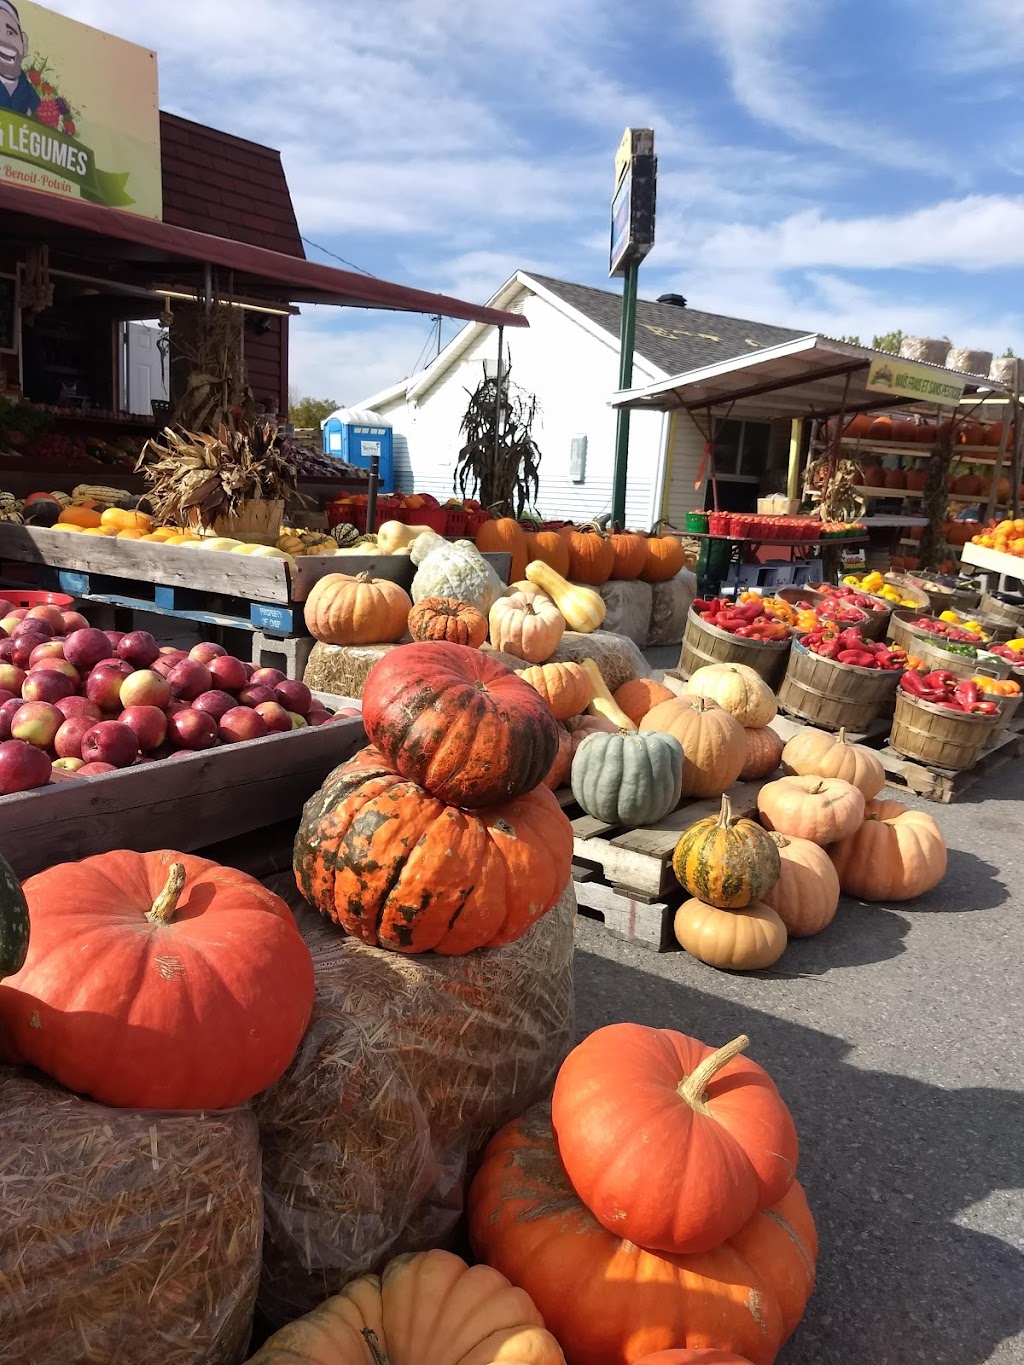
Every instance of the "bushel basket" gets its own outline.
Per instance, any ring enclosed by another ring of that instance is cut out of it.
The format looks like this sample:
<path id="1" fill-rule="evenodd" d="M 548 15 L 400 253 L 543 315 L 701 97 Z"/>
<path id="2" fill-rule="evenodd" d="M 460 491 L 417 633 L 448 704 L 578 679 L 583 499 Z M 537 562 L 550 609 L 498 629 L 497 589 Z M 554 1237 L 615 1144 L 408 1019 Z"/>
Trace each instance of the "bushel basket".
<path id="1" fill-rule="evenodd" d="M 932 767 L 954 771 L 961 771 L 972 767 L 1001 726 L 998 715 L 974 715 L 952 711 L 947 708 L 917 699 L 899 689 L 896 695 L 895 715 L 889 743 L 892 749 L 904 756 Z"/>
<path id="2" fill-rule="evenodd" d="M 821 728 L 832 730 L 843 728 L 852 733 L 865 733 L 896 689 L 901 675 L 899 671 L 867 668 L 838 662 L 807 650 L 799 641 L 794 641 L 785 676 L 778 692 L 779 707 L 787 714 L 804 719 Z"/>
<path id="3" fill-rule="evenodd" d="M 686 678 L 703 666 L 727 663 L 738 663 L 751 666 L 774 690 L 783 676 L 792 641 L 756 641 L 739 637 L 703 621 L 697 612 L 691 607 L 688 616 L 680 655 L 679 670 Z"/>

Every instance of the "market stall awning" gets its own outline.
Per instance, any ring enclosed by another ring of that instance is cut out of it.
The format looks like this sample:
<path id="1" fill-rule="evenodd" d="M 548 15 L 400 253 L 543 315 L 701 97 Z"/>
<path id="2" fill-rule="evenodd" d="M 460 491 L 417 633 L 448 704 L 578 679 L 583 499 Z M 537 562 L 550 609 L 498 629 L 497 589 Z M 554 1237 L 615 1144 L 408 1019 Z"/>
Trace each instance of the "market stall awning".
<path id="1" fill-rule="evenodd" d="M 333 267 L 74 199 L 0 183 L 0 242 L 38 242 L 41 222 L 46 225 L 46 238 L 52 253 L 87 261 L 97 274 L 108 268 L 117 270 L 117 278 L 147 289 L 200 288 L 207 265 L 218 271 L 218 289 L 225 290 L 225 272 L 229 275 L 231 296 L 259 303 L 322 304 L 432 314 L 514 328 L 529 326 L 524 315 L 510 313 Z"/>
<path id="2" fill-rule="evenodd" d="M 1007 387 L 996 381 L 898 357 L 887 353 L 813 334 L 772 347 L 745 354 L 639 388 L 617 392 L 611 400 L 613 407 L 636 410 L 703 412 L 709 409 L 735 419 L 766 420 L 773 418 L 827 417 L 842 410 L 849 414 L 878 408 L 915 410 L 941 402 L 956 407 L 955 391 L 980 397 L 1008 395 Z M 892 384 L 887 393 L 878 388 L 879 370 L 889 370 Z M 901 387 L 899 381 L 905 370 L 914 387 Z"/>

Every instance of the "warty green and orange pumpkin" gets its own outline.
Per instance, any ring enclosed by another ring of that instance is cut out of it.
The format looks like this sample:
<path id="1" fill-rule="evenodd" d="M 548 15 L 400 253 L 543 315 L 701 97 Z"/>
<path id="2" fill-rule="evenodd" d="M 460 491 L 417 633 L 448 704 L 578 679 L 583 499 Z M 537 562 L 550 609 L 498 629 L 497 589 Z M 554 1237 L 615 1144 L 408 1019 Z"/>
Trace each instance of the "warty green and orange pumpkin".
<path id="1" fill-rule="evenodd" d="M 408 618 L 408 630 L 414 641 L 453 643 L 478 649 L 487 639 L 488 619 L 473 606 L 453 598 L 427 597 L 411 608 Z"/>
<path id="2" fill-rule="evenodd" d="M 740 909 L 766 897 L 778 881 L 780 873 L 780 851 L 769 833 L 755 821 L 744 818 L 733 819 L 731 804 L 727 795 L 723 795 L 719 814 L 696 822 L 682 833 L 673 852 L 672 866 L 678 881 L 691 895 L 710 905 L 723 909 Z"/>
<path id="3" fill-rule="evenodd" d="M 603 1228 L 575 1193 L 558 1153 L 547 1109 L 538 1106 L 499 1132 L 487 1148 L 468 1197 L 470 1240 L 476 1254 L 529 1293 L 550 1330 L 563 1345 L 569 1365 L 633 1365 L 647 1353 L 701 1347 L 735 1352 L 755 1365 L 770 1365 L 800 1320 L 814 1283 L 817 1240 L 813 1220 L 800 1186 L 795 1181 L 776 1206 L 755 1214 L 737 1233 L 711 1251 L 682 1256 L 647 1251 Z"/>

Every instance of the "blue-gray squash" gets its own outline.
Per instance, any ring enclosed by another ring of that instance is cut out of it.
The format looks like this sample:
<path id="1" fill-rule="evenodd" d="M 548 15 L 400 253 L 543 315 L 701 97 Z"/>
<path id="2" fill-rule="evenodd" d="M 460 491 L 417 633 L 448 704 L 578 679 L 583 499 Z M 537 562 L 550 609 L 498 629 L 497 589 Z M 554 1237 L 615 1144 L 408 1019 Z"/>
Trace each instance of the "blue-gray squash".
<path id="1" fill-rule="evenodd" d="M 571 786 L 575 799 L 587 814 L 606 823 L 642 826 L 657 822 L 675 808 L 680 800 L 683 765 L 683 749 L 676 737 L 658 732 L 642 733 L 618 731 L 589 735 L 579 747 L 572 761 Z"/>

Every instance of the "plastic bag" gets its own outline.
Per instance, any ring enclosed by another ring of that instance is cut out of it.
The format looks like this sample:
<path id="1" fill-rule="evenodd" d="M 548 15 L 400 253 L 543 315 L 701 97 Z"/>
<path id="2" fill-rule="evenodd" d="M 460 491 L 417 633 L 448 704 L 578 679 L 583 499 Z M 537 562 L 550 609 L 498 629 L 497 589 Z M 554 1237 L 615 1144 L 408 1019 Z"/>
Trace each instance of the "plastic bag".
<path id="1" fill-rule="evenodd" d="M 247 1350 L 260 1267 L 262 1224 L 259 1145 L 255 1118 L 248 1108 L 207 1114 L 141 1112 L 113 1109 L 82 1099 L 31 1071 L 0 1067 L 0 1362 L 37 1365 L 238 1365 Z"/>
<path id="2" fill-rule="evenodd" d="M 296 1059 L 282 1080 L 254 1101 L 264 1153 L 265 1244 L 259 1309 L 274 1327 L 309 1311 L 356 1275 L 380 1269 L 395 1254 L 449 1244 L 462 1215 L 465 1173 L 496 1130 L 549 1092 L 559 1065 L 572 1043 L 574 1026 L 572 959 L 576 902 L 571 882 L 555 907 L 515 944 L 458 957 L 391 954 L 350 938 L 306 906 L 286 875 L 266 883 L 293 906 L 314 961 L 317 992 L 311 1024 Z"/>

